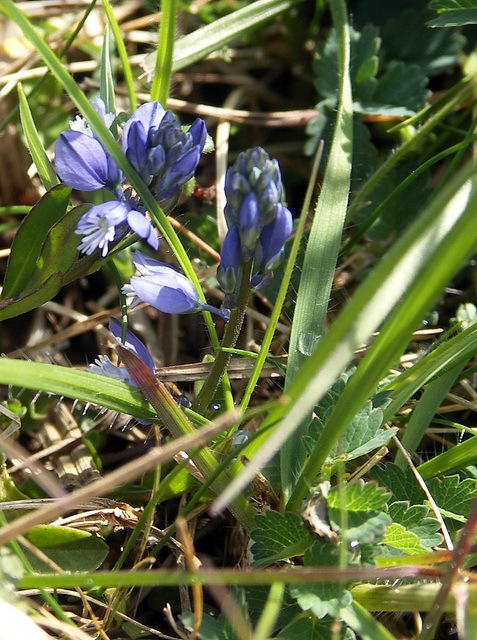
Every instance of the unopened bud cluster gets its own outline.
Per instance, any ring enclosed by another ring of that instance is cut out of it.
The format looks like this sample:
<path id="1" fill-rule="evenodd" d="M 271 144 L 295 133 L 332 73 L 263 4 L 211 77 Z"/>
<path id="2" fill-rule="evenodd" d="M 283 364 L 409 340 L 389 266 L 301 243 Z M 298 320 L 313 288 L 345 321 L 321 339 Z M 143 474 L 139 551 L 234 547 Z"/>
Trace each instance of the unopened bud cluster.
<path id="1" fill-rule="evenodd" d="M 227 202 L 225 209 L 225 216 L 228 228 L 221 252 L 221 261 L 217 271 L 217 276 L 220 286 L 228 296 L 225 304 L 232 307 L 239 283 L 243 263 L 254 263 L 250 285 L 254 290 L 265 286 L 271 279 L 271 272 L 283 260 L 285 243 L 291 233 L 293 226 L 292 214 L 282 202 L 282 181 L 278 161 L 270 158 L 264 149 L 257 147 L 241 153 L 226 174 L 225 187 Z"/>

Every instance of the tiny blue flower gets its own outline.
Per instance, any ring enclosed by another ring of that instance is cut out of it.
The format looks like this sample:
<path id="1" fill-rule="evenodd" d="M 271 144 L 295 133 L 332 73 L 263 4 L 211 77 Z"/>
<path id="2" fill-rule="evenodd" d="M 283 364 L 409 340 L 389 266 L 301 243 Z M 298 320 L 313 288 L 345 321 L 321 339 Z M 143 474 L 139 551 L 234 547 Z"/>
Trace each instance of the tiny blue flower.
<path id="1" fill-rule="evenodd" d="M 122 237 L 127 231 L 128 226 L 142 238 L 146 240 L 154 249 L 158 249 L 159 241 L 156 231 L 152 225 L 141 212 L 131 209 L 126 202 L 108 201 L 108 202 L 93 206 L 80 218 L 75 233 L 83 237 L 79 247 L 80 252 L 90 255 L 97 249 L 101 249 L 103 258 L 107 255 L 109 248 L 109 243 Z"/>
<path id="2" fill-rule="evenodd" d="M 119 344 L 124 344 L 124 346 L 139 357 L 154 374 L 155 368 L 153 358 L 143 343 L 128 329 L 125 342 L 121 342 L 122 325 L 116 318 L 110 318 L 109 329 Z M 89 365 L 88 370 L 93 373 L 99 374 L 114 379 L 122 381 L 133 386 L 137 386 L 131 377 L 126 368 L 113 365 L 108 356 L 100 356 L 96 359 L 94 364 Z"/>
<path id="3" fill-rule="evenodd" d="M 204 310 L 221 315 L 221 311 L 201 301 L 196 289 L 187 277 L 168 265 L 161 263 L 136 251 L 133 255 L 133 261 L 138 271 L 141 275 L 132 277 L 129 284 L 123 286 L 123 293 L 128 296 L 134 296 L 132 307 L 143 301 L 160 311 L 166 313 L 191 313 Z"/>
<path id="4" fill-rule="evenodd" d="M 109 201 L 105 203 L 91 207 L 79 220 L 75 233 L 83 237 L 79 246 L 79 250 L 83 253 L 90 255 L 97 249 L 100 249 L 103 257 L 107 255 L 109 247 L 109 243 L 114 241 L 117 235 L 118 238 L 127 231 L 126 223 L 128 212 L 128 208 L 124 203 L 120 203 L 116 201 Z"/>

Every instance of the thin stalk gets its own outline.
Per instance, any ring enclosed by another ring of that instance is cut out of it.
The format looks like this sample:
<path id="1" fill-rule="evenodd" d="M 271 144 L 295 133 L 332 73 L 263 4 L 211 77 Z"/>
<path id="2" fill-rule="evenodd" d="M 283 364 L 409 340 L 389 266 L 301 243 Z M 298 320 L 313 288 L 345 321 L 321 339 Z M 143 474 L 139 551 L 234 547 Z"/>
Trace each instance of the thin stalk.
<path id="1" fill-rule="evenodd" d="M 159 34 L 158 49 L 156 58 L 155 71 L 150 95 L 151 101 L 158 100 L 161 104 L 165 105 L 168 97 L 172 71 L 172 64 L 177 17 L 177 0 L 163 0 L 161 4 L 162 13 Z"/>
<path id="2" fill-rule="evenodd" d="M 232 311 L 230 319 L 227 324 L 221 345 L 222 348 L 231 348 L 235 347 L 239 336 L 249 299 L 250 295 L 250 279 L 252 263 L 243 263 L 240 287 L 237 299 L 237 307 Z M 216 390 L 231 358 L 231 352 L 220 350 L 217 355 L 209 374 L 191 408 L 198 413 L 203 413 L 211 401 Z"/>
<path id="3" fill-rule="evenodd" d="M 131 66 L 129 62 L 129 58 L 123 39 L 119 26 L 111 7 L 109 0 L 102 0 L 103 5 L 110 27 L 112 31 L 119 56 L 121 61 L 123 74 L 127 89 L 131 110 L 133 113 L 137 108 L 137 100 L 134 85 L 134 81 Z"/>

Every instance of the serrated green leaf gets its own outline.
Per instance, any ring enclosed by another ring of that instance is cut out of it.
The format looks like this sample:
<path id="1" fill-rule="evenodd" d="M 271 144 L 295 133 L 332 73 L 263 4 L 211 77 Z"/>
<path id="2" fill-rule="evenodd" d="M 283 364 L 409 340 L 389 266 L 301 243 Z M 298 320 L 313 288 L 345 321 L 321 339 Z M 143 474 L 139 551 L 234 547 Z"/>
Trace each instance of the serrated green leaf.
<path id="1" fill-rule="evenodd" d="M 389 507 L 388 512 L 394 523 L 400 524 L 408 531 L 416 535 L 420 539 L 420 544 L 429 549 L 442 543 L 443 537 L 439 532 L 441 526 L 435 517 L 431 517 L 432 513 L 429 508 L 423 505 L 411 505 L 406 501 L 395 501 Z"/>
<path id="2" fill-rule="evenodd" d="M 331 490 L 328 496 L 328 514 L 331 526 L 336 531 L 340 530 L 343 519 L 343 509 L 345 513 L 345 519 L 346 529 L 344 533 L 346 540 L 369 544 L 384 535 L 387 526 L 392 522 L 390 516 L 382 509 L 392 496 L 387 490 L 373 482 L 360 482 L 346 485 L 340 490 L 337 486 Z"/>
<path id="3" fill-rule="evenodd" d="M 251 549 L 254 559 L 253 566 L 261 567 L 295 556 L 300 556 L 313 544 L 313 540 L 304 527 L 300 517 L 291 513 L 282 514 L 272 510 L 268 510 L 264 514 L 256 516 L 255 521 L 258 527 L 251 532 L 251 537 L 254 542 Z"/>
<path id="4" fill-rule="evenodd" d="M 417 7 L 400 12 L 398 16 L 387 21 L 381 30 L 382 42 L 382 48 L 387 59 L 393 59 L 400 60 L 409 64 L 417 64 L 425 76 L 435 76 L 455 67 L 458 63 L 460 55 L 466 42 L 466 38 L 457 30 L 449 30 L 441 29 L 437 30 L 429 29 L 426 23 L 429 17 L 429 10 L 425 7 Z M 405 33 L 407 38 L 396 38 L 396 34 Z"/>
<path id="5" fill-rule="evenodd" d="M 475 479 L 468 478 L 461 481 L 458 475 L 445 476 L 442 480 L 435 478 L 428 483 L 428 489 L 440 509 L 442 509 L 446 516 L 451 519 L 447 523 L 450 529 L 462 528 L 457 524 L 453 525 L 452 520 L 455 519 L 457 523 L 465 521 L 469 513 L 475 499 L 477 490 L 477 483 Z"/>
<path id="6" fill-rule="evenodd" d="M 366 511 L 383 508 L 385 504 L 389 501 L 391 494 L 384 488 L 379 486 L 374 482 L 365 482 L 362 480 L 356 483 L 348 484 L 340 490 L 337 486 L 330 490 L 328 497 L 328 504 L 330 508 L 345 508 L 348 512 L 353 511 Z"/>
<path id="7" fill-rule="evenodd" d="M 5 300 L 23 292 L 30 279 L 49 229 L 64 215 L 67 209 L 71 192 L 70 188 L 65 185 L 61 184 L 47 192 L 24 219 L 16 235 L 13 243 L 0 299 Z"/>
<path id="8" fill-rule="evenodd" d="M 255 623 L 260 619 L 269 596 L 270 587 L 267 585 L 250 586 L 245 588 L 246 599 L 251 620 Z M 276 621 L 274 630 L 279 628 L 283 628 L 293 620 L 298 613 L 301 613 L 301 609 L 299 609 L 296 602 L 291 596 L 287 590 L 285 590 L 278 618 Z"/>
<path id="9" fill-rule="evenodd" d="M 357 111 L 371 115 L 404 116 L 413 114 L 425 105 L 426 101 L 431 94 L 427 87 L 427 79 L 417 65 L 407 65 L 400 61 L 393 61 L 383 75 L 379 78 L 373 92 L 364 100 L 354 104 Z"/>
<path id="10" fill-rule="evenodd" d="M 393 463 L 389 463 L 383 468 L 375 466 L 371 471 L 370 475 L 372 479 L 377 481 L 381 486 L 386 487 L 392 492 L 392 500 L 401 501 L 409 501 L 410 505 L 423 504 L 424 495 L 415 478 L 408 468 L 402 469 L 397 465 Z"/>
<path id="11" fill-rule="evenodd" d="M 394 522 L 387 527 L 382 543 L 405 554 L 412 555 L 426 553 L 428 550 L 421 544 L 418 536 L 412 532 L 406 529 L 403 525 Z"/>
<path id="12" fill-rule="evenodd" d="M 318 583 L 299 584 L 291 585 L 289 589 L 292 596 L 296 598 L 299 605 L 304 611 L 312 611 L 317 618 L 321 619 L 328 615 L 337 617 L 340 607 L 347 607 L 352 601 L 351 593 L 341 585 L 337 583 L 316 582 Z M 339 552 L 337 548 L 332 545 L 315 545 L 304 554 L 304 565 L 308 567 L 326 567 L 335 568 L 339 566 Z"/>
<path id="13" fill-rule="evenodd" d="M 48 525 L 41 525 L 30 530 L 26 536 L 31 543 L 40 550 L 64 570 L 70 572 L 94 571 L 100 566 L 108 554 L 109 548 L 104 540 L 87 532 L 67 527 L 56 527 Z M 25 553 L 33 568 L 38 573 L 50 573 L 51 569 L 26 548 Z"/>

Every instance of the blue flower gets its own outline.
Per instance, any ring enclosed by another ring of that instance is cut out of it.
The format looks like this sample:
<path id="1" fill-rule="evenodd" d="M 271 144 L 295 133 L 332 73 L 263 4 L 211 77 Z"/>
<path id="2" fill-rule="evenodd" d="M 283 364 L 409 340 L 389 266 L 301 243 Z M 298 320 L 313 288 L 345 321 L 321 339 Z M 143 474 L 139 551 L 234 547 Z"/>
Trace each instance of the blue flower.
<path id="1" fill-rule="evenodd" d="M 154 249 L 158 249 L 159 239 L 154 228 L 141 212 L 131 209 L 126 202 L 110 201 L 91 207 L 79 220 L 75 233 L 83 237 L 79 246 L 81 252 L 91 255 L 96 249 L 100 249 L 103 257 L 107 255 L 110 243 L 124 236 L 127 231 L 128 227 L 149 243 Z"/>
<path id="2" fill-rule="evenodd" d="M 126 339 L 124 343 L 121 341 L 122 327 L 121 323 L 115 318 L 110 318 L 109 329 L 119 344 L 124 344 L 125 347 L 139 357 L 154 374 L 155 368 L 153 358 L 143 343 L 129 330 L 126 332 Z M 88 370 L 93 373 L 99 374 L 114 379 L 122 381 L 133 386 L 137 386 L 131 377 L 126 368 L 113 365 L 108 356 L 100 356 L 96 359 L 94 364 L 89 365 Z"/>
<path id="3" fill-rule="evenodd" d="M 184 131 L 171 112 L 163 109 L 159 103 L 150 103 L 140 106 L 126 124 L 123 131 L 122 143 L 124 153 L 131 164 L 141 176 L 159 203 L 175 197 L 181 187 L 193 177 L 206 141 L 206 129 L 204 121 L 198 118 L 188 130 Z"/>
<path id="4" fill-rule="evenodd" d="M 115 206 L 109 203 L 95 206 L 81 218 L 76 232 L 84 237 L 79 247 L 80 251 L 89 255 L 97 249 L 101 249 L 103 257 L 108 253 L 109 243 L 118 239 L 130 229 L 144 239 L 155 250 L 158 246 L 158 240 L 155 230 L 144 215 L 145 209 L 136 195 L 132 198 L 128 187 L 123 193 L 124 177 L 87 122 L 78 116 L 75 121 L 70 122 L 71 130 L 62 132 L 55 145 L 55 164 L 60 179 L 71 188 L 84 191 L 94 191 L 104 188 L 108 189 L 118 201 Z M 169 200 L 179 193 L 180 188 L 193 177 L 206 141 L 206 129 L 203 121 L 198 118 L 187 131 L 183 131 L 177 120 L 156 101 L 141 105 L 125 125 L 121 141 L 124 154 L 130 163 L 139 173 L 158 202 Z M 106 112 L 104 102 L 99 98 L 91 103 L 108 128 L 112 126 L 115 116 Z"/>
<path id="5" fill-rule="evenodd" d="M 202 302 L 196 289 L 190 280 L 171 266 L 161 263 L 136 251 L 133 255 L 133 261 L 140 276 L 133 276 L 128 284 L 123 286 L 123 293 L 128 296 L 134 296 L 132 306 L 137 305 L 141 300 L 160 311 L 166 313 L 191 313 L 199 311 L 208 311 L 223 316 L 222 311 Z"/>
<path id="6" fill-rule="evenodd" d="M 69 130 L 61 133 L 55 145 L 55 165 L 60 180 L 72 188 L 83 191 L 95 191 L 105 187 L 114 193 L 122 181 L 121 175 L 116 165 L 99 141 L 91 135 L 77 131 Z"/>

